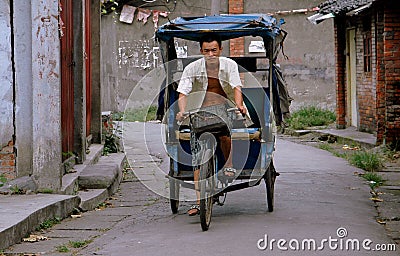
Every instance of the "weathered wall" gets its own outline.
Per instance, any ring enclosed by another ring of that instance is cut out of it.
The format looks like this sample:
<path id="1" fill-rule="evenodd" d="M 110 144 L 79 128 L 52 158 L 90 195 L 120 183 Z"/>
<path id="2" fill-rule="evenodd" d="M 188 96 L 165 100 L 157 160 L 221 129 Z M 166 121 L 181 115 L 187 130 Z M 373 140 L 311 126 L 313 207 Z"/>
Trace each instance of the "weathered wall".
<path id="1" fill-rule="evenodd" d="M 33 149 L 32 136 L 33 127 L 32 129 L 32 115 L 33 111 L 32 106 L 33 99 L 32 88 L 32 19 L 14 19 L 14 25 L 15 49 L 14 53 L 15 67 L 15 102 L 16 106 L 15 115 L 15 127 L 16 131 L 15 141 L 18 154 L 17 153 L 16 160 L 17 176 L 20 177 L 30 175 L 32 172 Z M 31 17 L 31 4 L 21 1 L 13 1 L 14 7 L 14 12 L 18 14 L 19 17 Z"/>
<path id="2" fill-rule="evenodd" d="M 0 0 L 1 7 L 0 10 L 0 29 L 2 36 L 0 39 L 0 85 L 0 116 L 1 114 L 0 123 L 0 149 L 6 145 L 12 139 L 13 131 L 13 80 L 12 71 L 11 48 L 11 36 L 10 13 L 10 8 L 9 1 L 5 0 Z"/>
<path id="3" fill-rule="evenodd" d="M 257 12 L 266 13 L 272 13 L 278 20 L 282 18 L 287 22 L 281 27 L 289 33 L 284 43 L 284 53 L 289 57 L 286 60 L 281 53 L 277 61 L 281 66 L 284 74 L 289 86 L 289 93 L 295 99 L 292 103 L 292 109 L 296 109 L 300 106 L 314 104 L 334 110 L 335 108 L 335 91 L 334 80 L 335 70 L 333 20 L 327 20 L 316 26 L 311 23 L 306 19 L 313 14 L 313 12 L 303 13 L 305 12 L 282 14 L 277 14 L 277 12 L 288 11 L 303 9 L 310 9 L 317 6 L 322 2 L 319 0 L 289 0 L 284 1 L 268 0 L 264 1 L 245 1 L 244 13 L 251 13 Z M 248 51 L 249 40 L 247 40 L 245 49 Z"/>
<path id="4" fill-rule="evenodd" d="M 61 101 L 60 88 L 60 44 L 58 26 L 58 12 L 59 4 L 57 0 L 44 1 L 38 0 L 32 0 L 32 63 L 33 85 L 33 112 L 32 116 L 33 136 L 33 177 L 38 183 L 40 188 L 49 188 L 55 190 L 60 189 L 62 176 L 60 167 L 61 161 L 61 110 L 60 105 Z"/>
<path id="5" fill-rule="evenodd" d="M 10 8 L 10 3 L 6 0 L 0 0 L 0 5 L 2 6 L 0 9 L 0 30 L 2 34 L 0 38 L 0 174 L 4 174 L 8 177 L 15 177 L 14 166 L 13 143 L 13 136 L 14 132 L 13 123 L 13 80 L 11 52 L 11 31 Z"/>
<path id="6" fill-rule="evenodd" d="M 293 108 L 297 108 L 302 105 L 316 104 L 333 110 L 335 108 L 334 65 L 334 52 L 332 19 L 316 26 L 310 23 L 306 18 L 314 12 L 283 15 L 275 15 L 276 19 L 285 18 L 286 24 L 282 27 L 289 33 L 284 46 L 285 54 L 290 58 L 286 61 L 281 54 L 278 60 L 282 67 L 289 85 L 289 92 L 295 100 L 292 104 Z M 154 32 L 152 16 L 149 17 L 149 21 L 145 24 L 136 20 L 131 24 L 126 24 L 119 22 L 119 14 L 112 14 L 102 17 L 102 41 L 104 46 L 102 52 L 103 73 L 102 77 L 103 91 L 102 96 L 103 110 L 123 111 L 127 98 L 134 87 L 142 77 L 155 67 L 161 63 L 161 59 L 155 59 L 153 38 Z M 282 1 L 270 0 L 244 1 L 244 13 L 274 13 L 282 11 L 316 7 L 321 1 L 317 0 L 299 0 Z M 197 16 L 211 13 L 211 0 L 189 1 L 177 1 L 176 10 L 169 14 L 170 19 L 180 16 Z M 150 100 L 146 99 L 146 95 L 153 95 L 153 91 L 158 89 L 158 85 L 153 88 L 144 88 L 139 91 L 144 102 L 137 102 L 137 106 L 146 105 Z M 198 43 L 187 43 L 188 49 L 188 54 L 199 54 Z M 228 1 L 220 1 L 220 13 L 228 13 Z M 248 53 L 248 49 L 251 39 L 246 39 L 244 52 Z M 229 44 L 224 44 L 224 55 L 229 54 Z M 159 24 L 166 23 L 167 19 L 160 17 Z"/>
<path id="7" fill-rule="evenodd" d="M 162 63 L 161 57 L 158 52 L 157 46 L 154 41 L 154 24 L 152 20 L 152 16 L 149 17 L 147 23 L 139 22 L 136 14 L 133 24 L 127 24 L 119 22 L 119 14 L 110 14 L 102 17 L 101 26 L 102 46 L 102 107 L 103 111 L 111 110 L 114 111 L 124 111 L 126 103 L 133 89 L 144 76 Z M 188 1 L 177 1 L 177 5 L 174 11 L 167 17 L 171 19 L 181 16 L 201 16 L 205 14 L 210 14 L 211 4 L 211 0 L 201 0 L 195 1 L 192 0 Z M 159 89 L 159 84 L 151 84 L 145 83 L 146 85 L 135 91 L 136 97 L 141 99 L 140 101 L 130 102 L 130 106 L 135 107 L 145 106 L 152 102 L 154 95 Z M 198 44 L 188 44 L 189 54 L 199 54 L 199 49 Z M 221 1 L 221 13 L 227 13 L 227 1 Z M 168 22 L 167 18 L 159 17 L 159 25 Z M 148 9 L 157 10 L 167 10 L 162 7 L 156 7 L 152 8 L 148 7 Z M 170 1 L 169 8 L 173 8 L 172 1 Z"/>
<path id="8" fill-rule="evenodd" d="M 30 175 L 36 182 L 40 189 L 51 189 L 57 192 L 61 187 L 61 181 L 63 173 L 61 163 L 62 149 L 61 140 L 61 94 L 59 12 L 59 0 L 44 1 L 36 0 L 28 2 L 0 0 L 0 30 L 2 34 L 0 38 L 0 173 L 10 179 Z M 86 152 L 85 134 L 83 130 L 85 126 L 85 69 L 83 63 L 85 62 L 83 22 L 83 1 L 74 1 L 74 5 L 75 61 L 75 102 L 78 110 L 75 125 L 77 127 L 79 147 L 83 156 Z M 95 35 L 92 46 L 93 88 L 92 96 L 94 100 L 91 131 L 94 143 L 101 143 L 100 86 L 100 6 L 98 1 L 90 0 L 93 8 L 93 23 L 92 31 Z"/>

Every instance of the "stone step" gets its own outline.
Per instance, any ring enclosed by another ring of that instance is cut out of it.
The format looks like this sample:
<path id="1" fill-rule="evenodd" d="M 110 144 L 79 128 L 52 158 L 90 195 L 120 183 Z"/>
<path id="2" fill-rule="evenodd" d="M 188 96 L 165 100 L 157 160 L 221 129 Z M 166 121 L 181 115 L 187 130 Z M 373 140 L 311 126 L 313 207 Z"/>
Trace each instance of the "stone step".
<path id="1" fill-rule="evenodd" d="M 51 194 L 33 194 L 31 195 L 17 195 L 1 196 L 0 199 L 0 249 L 6 248 L 11 245 L 21 241 L 21 239 L 31 232 L 42 223 L 47 220 L 53 219 L 57 217 L 63 219 L 70 215 L 79 205 L 81 199 L 77 196 Z"/>
<path id="2" fill-rule="evenodd" d="M 78 189 L 79 187 L 78 195 L 81 199 L 80 209 L 83 211 L 87 211 L 95 209 L 99 204 L 105 201 L 105 200 L 116 192 L 123 177 L 122 171 L 126 162 L 126 157 L 124 153 L 114 153 L 106 156 L 102 156 L 96 164 L 86 166 L 80 173 L 78 179 Z"/>
<path id="3" fill-rule="evenodd" d="M 0 250 L 8 247 L 13 244 L 21 242 L 21 239 L 46 220 L 57 218 L 63 219 L 67 217 L 77 209 L 85 211 L 93 210 L 101 203 L 105 201 L 116 192 L 122 179 L 122 173 L 126 160 L 125 153 L 115 153 L 107 156 L 103 156 L 87 165 L 79 165 L 75 166 L 76 172 L 63 176 L 63 192 L 75 195 L 51 194 L 11 195 L 2 195 L 0 198 Z M 84 185 L 91 188 L 79 191 L 79 181 L 86 180 Z M 24 182 L 30 184 L 29 180 Z M 96 157 L 97 153 L 92 155 Z M 106 182 L 101 180 L 106 179 Z"/>
<path id="4" fill-rule="evenodd" d="M 73 167 L 74 172 L 68 173 L 63 176 L 62 180 L 62 184 L 61 193 L 63 194 L 67 194 L 72 195 L 77 193 L 79 186 L 78 182 L 78 178 L 81 172 L 88 166 L 93 165 L 97 163 L 101 157 L 103 151 L 103 147 L 105 147 L 101 144 L 92 144 L 89 148 L 89 155 L 88 153 L 86 159 L 83 164 L 78 164 Z"/>
<path id="5" fill-rule="evenodd" d="M 81 202 L 79 206 L 80 210 L 85 211 L 89 211 L 94 209 L 101 203 L 107 200 L 108 197 L 110 196 L 107 189 L 91 189 L 87 190 L 82 190 L 78 192 L 78 196 L 81 198 Z"/>

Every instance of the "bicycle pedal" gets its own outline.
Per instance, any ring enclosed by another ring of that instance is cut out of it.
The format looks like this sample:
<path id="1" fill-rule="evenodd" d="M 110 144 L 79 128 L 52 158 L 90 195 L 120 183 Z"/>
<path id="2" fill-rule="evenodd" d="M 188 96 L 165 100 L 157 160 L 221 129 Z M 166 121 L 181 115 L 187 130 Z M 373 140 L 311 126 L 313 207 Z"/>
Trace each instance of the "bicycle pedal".
<path id="1" fill-rule="evenodd" d="M 215 203 L 219 206 L 223 206 L 224 204 L 225 203 L 221 203 L 219 200 L 219 197 L 215 196 L 214 198 L 213 196 L 213 203 Z"/>

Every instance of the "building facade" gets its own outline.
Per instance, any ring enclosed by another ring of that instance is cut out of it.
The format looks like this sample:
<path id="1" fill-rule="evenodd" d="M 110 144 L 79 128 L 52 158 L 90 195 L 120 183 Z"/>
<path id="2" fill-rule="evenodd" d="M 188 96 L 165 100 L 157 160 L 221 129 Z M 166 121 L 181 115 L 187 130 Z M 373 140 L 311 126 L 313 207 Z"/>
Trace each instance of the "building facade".
<path id="1" fill-rule="evenodd" d="M 99 0 L 73 1 L 63 0 L 37 1 L 13 1 L 1 0 L 0 23 L 2 36 L 0 40 L 0 75 L 0 175 L 9 180 L 27 176 L 31 177 L 39 189 L 48 189 L 56 192 L 60 190 L 65 169 L 63 163 L 71 157 L 74 163 L 83 163 L 89 143 L 101 143 L 101 115 L 100 94 L 100 6 Z"/>
<path id="2" fill-rule="evenodd" d="M 136 89 L 143 78 L 162 63 L 161 57 L 158 53 L 158 46 L 154 39 L 155 23 L 153 17 L 161 11 L 167 13 L 167 17 L 157 16 L 157 24 L 161 25 L 177 17 L 200 16 L 211 15 L 212 5 L 213 0 L 163 1 L 158 1 L 144 5 L 141 1 L 134 1 L 120 0 L 116 11 L 102 16 L 102 36 L 104 44 L 108 46 L 102 48 L 103 64 L 102 80 L 104 87 L 102 99 L 104 111 L 124 111 L 128 100 L 133 90 L 137 99 L 131 105 L 139 108 L 154 103 L 153 95 L 157 93 L 159 86 L 148 83 L 140 89 Z M 272 14 L 277 20 L 283 18 L 286 23 L 281 27 L 289 33 L 282 48 L 287 58 L 281 53 L 278 57 L 277 63 L 280 64 L 289 87 L 289 93 L 294 100 L 291 107 L 297 109 L 304 105 L 315 105 L 332 110 L 335 109 L 336 98 L 334 82 L 334 73 L 335 67 L 333 31 L 333 21 L 328 21 L 318 26 L 313 26 L 307 19 L 308 15 L 315 13 L 315 8 L 321 2 L 316 0 L 281 1 L 271 0 L 245 1 L 241 0 L 222 0 L 218 2 L 219 14 L 260 13 Z M 252 52 L 250 45 L 255 44 L 262 39 L 250 38 L 233 40 L 223 45 L 223 56 L 239 56 L 244 54 L 248 56 L 263 55 L 264 53 Z M 199 48 L 198 43 L 190 43 L 177 41 L 175 46 L 187 49 L 187 55 L 199 54 Z M 133 20 L 126 22 L 121 22 L 122 8 L 125 4 L 136 8 L 131 13 Z M 145 12 L 149 15 L 146 23 L 140 19 Z M 265 83 L 265 78 L 259 77 L 260 82 Z"/>
<path id="3" fill-rule="evenodd" d="M 357 1 L 328 1 L 321 4 L 319 14 L 334 18 L 335 47 L 337 108 L 336 108 L 338 129 L 350 126 L 355 126 L 358 130 L 370 132 L 376 134 L 378 144 L 397 144 L 400 138 L 400 24 L 400 5 L 398 1 L 361 0 Z"/>

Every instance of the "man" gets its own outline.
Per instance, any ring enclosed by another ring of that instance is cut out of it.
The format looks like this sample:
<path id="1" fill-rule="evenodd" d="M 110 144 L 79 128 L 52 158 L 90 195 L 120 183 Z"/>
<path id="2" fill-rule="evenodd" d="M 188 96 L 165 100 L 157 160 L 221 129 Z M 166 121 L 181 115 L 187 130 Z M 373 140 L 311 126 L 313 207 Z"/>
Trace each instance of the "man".
<path id="1" fill-rule="evenodd" d="M 205 107 L 215 105 L 225 104 L 229 96 L 233 97 L 237 108 L 242 114 L 246 114 L 246 109 L 243 104 L 243 98 L 241 90 L 242 86 L 237 65 L 234 61 L 228 58 L 220 56 L 223 50 L 221 40 L 217 35 L 211 34 L 207 34 L 200 39 L 200 53 L 205 57 L 191 63 L 185 68 L 178 86 L 179 98 L 178 102 L 179 110 L 176 116 L 176 120 L 180 121 L 184 119 L 184 112 L 190 110 L 187 107 L 189 103 L 188 94 L 195 91 L 202 91 L 204 96 L 200 101 L 201 107 Z M 237 171 L 233 167 L 231 153 L 231 140 L 229 131 L 219 136 L 221 150 L 225 158 L 224 175 L 228 177 L 233 177 Z M 199 206 L 200 192 L 196 188 L 197 203 L 189 209 L 188 214 L 192 216 L 199 213 Z M 194 177 L 195 187 L 198 188 L 199 173 L 198 169 L 194 171 Z"/>

